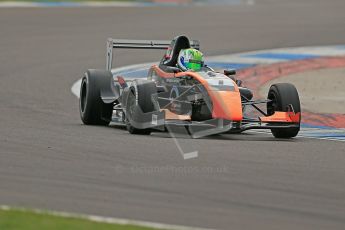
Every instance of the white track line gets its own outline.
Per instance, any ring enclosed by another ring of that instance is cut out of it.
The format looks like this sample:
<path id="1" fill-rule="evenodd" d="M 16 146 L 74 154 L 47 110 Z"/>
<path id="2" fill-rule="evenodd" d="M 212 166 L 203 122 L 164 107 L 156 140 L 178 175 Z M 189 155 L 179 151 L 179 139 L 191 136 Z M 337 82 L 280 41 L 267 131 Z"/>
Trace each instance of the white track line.
<path id="1" fill-rule="evenodd" d="M 72 218 L 76 218 L 83 219 L 95 222 L 123 225 L 135 225 L 141 227 L 146 227 L 155 229 L 170 230 L 215 230 L 213 229 L 199 228 L 175 225 L 171 225 L 167 224 L 151 222 L 131 220 L 131 219 L 114 218 L 110 217 L 104 217 L 95 215 L 91 215 L 77 214 L 65 212 L 49 211 L 38 209 L 13 208 L 9 206 L 5 205 L 1 205 L 0 210 L 8 211 L 11 210 L 27 211 L 39 214 L 46 214 L 55 216 L 59 217 Z"/>
<path id="2" fill-rule="evenodd" d="M 345 139 L 338 139 L 334 137 L 327 137 L 317 136 L 314 134 L 323 133 L 336 133 L 343 134 L 345 133 L 345 129 L 329 129 L 323 130 L 325 129 L 311 128 L 301 128 L 297 136 L 298 137 L 313 139 L 324 140 L 330 141 L 345 142 Z M 272 136 L 271 131 L 269 130 L 249 130 L 246 132 L 254 133 L 258 133 L 267 135 Z"/>
<path id="3" fill-rule="evenodd" d="M 81 83 L 82 79 L 80 79 L 74 83 L 71 88 L 72 93 L 77 97 L 79 98 L 80 96 L 80 91 Z"/>
<path id="4" fill-rule="evenodd" d="M 345 55 L 345 48 L 343 49 L 338 48 L 341 46 L 322 46 L 320 47 L 303 47 L 289 48 L 275 49 L 274 52 L 279 52 L 283 53 L 296 54 L 310 55 L 327 56 L 341 56 Z"/>

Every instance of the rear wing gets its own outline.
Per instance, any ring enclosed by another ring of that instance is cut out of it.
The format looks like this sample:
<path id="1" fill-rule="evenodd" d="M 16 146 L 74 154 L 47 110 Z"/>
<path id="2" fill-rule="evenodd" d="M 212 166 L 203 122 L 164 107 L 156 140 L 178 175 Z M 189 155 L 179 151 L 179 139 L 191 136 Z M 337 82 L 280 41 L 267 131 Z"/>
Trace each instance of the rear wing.
<path id="1" fill-rule="evenodd" d="M 120 39 L 116 39 L 108 38 L 107 43 L 106 64 L 106 69 L 110 71 L 111 71 L 112 67 L 113 57 L 113 49 L 117 48 L 120 49 L 157 49 L 161 50 L 168 49 L 173 41 L 167 40 L 134 40 Z M 190 44 L 192 48 L 199 50 L 200 48 L 200 44 L 198 40 L 190 40 Z"/>

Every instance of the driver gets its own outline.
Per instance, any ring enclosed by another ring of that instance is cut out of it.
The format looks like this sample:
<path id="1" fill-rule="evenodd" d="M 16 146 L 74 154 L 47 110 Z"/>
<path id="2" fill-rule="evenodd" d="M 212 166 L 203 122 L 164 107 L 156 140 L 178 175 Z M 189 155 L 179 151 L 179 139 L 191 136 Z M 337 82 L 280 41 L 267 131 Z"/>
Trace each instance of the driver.
<path id="1" fill-rule="evenodd" d="M 191 48 L 187 49 L 182 49 L 179 53 L 178 59 L 177 61 L 177 65 L 182 71 L 186 71 L 190 70 L 195 71 L 200 71 L 204 64 L 203 58 L 203 54 L 198 50 Z"/>

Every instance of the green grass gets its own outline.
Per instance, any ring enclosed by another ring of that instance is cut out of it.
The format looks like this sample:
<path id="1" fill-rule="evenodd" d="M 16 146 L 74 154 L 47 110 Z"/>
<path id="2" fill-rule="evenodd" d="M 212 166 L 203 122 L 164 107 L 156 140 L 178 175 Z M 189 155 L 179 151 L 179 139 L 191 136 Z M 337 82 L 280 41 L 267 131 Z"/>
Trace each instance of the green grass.
<path id="1" fill-rule="evenodd" d="M 110 224 L 91 221 L 81 218 L 69 218 L 63 217 L 47 214 L 32 212 L 27 210 L 9 210 L 0 210 L 0 229 L 3 230 L 153 230 L 150 228 L 128 225 L 124 225 Z"/>

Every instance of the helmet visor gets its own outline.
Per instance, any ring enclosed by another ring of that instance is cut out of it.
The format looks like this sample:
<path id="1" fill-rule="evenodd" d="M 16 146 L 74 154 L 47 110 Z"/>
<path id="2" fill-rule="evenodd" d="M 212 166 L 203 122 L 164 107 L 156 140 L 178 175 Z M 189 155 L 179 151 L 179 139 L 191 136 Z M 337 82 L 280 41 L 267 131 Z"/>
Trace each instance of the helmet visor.
<path id="1" fill-rule="evenodd" d="M 196 71 L 200 70 L 204 63 L 204 62 L 199 60 L 189 59 L 189 62 L 187 64 L 187 68 L 192 70 Z"/>

